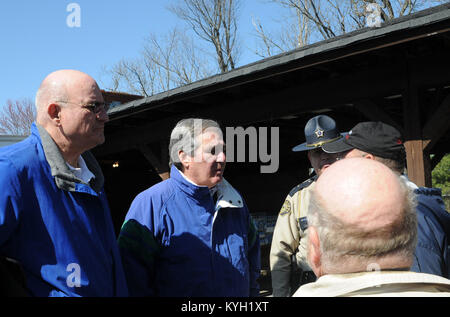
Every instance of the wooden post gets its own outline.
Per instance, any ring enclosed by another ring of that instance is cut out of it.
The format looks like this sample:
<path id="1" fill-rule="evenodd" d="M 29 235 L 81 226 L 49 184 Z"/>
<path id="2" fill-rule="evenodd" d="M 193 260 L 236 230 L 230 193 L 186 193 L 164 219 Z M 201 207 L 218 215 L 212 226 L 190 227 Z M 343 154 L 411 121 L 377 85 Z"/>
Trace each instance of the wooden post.
<path id="1" fill-rule="evenodd" d="M 405 87 L 403 95 L 404 130 L 405 146 L 407 161 L 407 168 L 408 178 L 418 186 L 431 186 L 431 177 L 425 177 L 425 166 L 423 146 L 422 132 L 420 116 L 420 109 L 418 91 L 418 87 L 415 85 L 412 77 L 408 58 L 406 58 L 405 77 Z M 428 163 L 427 166 L 431 166 Z"/>
<path id="2" fill-rule="evenodd" d="M 423 148 L 423 140 L 409 140 L 404 143 L 405 147 L 407 159 L 407 164 L 408 178 L 418 186 L 427 186 L 427 184 L 424 171 L 425 171 L 425 166 Z"/>
<path id="3" fill-rule="evenodd" d="M 424 127 L 422 132 L 423 142 L 425 176 L 425 185 L 431 187 L 432 183 L 431 173 L 433 168 L 437 163 L 435 162 L 431 162 L 430 155 L 431 151 L 433 147 L 442 136 L 449 130 L 450 112 L 450 94 L 449 94 L 438 107 L 434 112 L 430 119 L 426 123 Z M 443 157 L 442 153 L 438 153 L 439 160 Z"/>

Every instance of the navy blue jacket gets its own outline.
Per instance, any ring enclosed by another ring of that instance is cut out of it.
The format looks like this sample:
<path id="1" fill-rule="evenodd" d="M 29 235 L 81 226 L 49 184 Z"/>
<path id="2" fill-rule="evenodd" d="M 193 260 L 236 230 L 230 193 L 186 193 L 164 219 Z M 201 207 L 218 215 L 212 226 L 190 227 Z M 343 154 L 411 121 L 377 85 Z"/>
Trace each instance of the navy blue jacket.
<path id="1" fill-rule="evenodd" d="M 259 288 L 257 283 L 260 267 L 260 258 L 259 239 L 248 210 L 238 192 L 224 179 L 217 186 L 217 203 L 214 202 L 208 187 L 201 187 L 189 182 L 176 168 L 172 166 L 170 178 L 153 186 L 140 194 L 135 198 L 128 212 L 119 237 L 119 246 L 131 296 L 170 296 L 179 297 L 200 296 L 229 297 L 258 296 Z"/>
<path id="2" fill-rule="evenodd" d="M 15 259 L 22 265 L 25 274 L 27 286 L 33 296 L 127 296 L 128 292 L 107 201 L 103 188 L 103 178 L 100 168 L 90 152 L 82 154 L 87 166 L 96 177 L 88 184 L 84 183 L 71 173 L 50 135 L 39 125 L 33 124 L 30 136 L 23 141 L 0 149 L 0 255 Z"/>
<path id="3" fill-rule="evenodd" d="M 449 244 L 450 228 L 450 214 L 446 211 L 444 202 L 443 202 L 440 189 L 420 187 L 415 190 L 418 201 L 417 211 L 418 225 L 418 241 L 415 253 L 414 262 L 411 271 L 428 273 L 450 278 L 450 248 Z"/>

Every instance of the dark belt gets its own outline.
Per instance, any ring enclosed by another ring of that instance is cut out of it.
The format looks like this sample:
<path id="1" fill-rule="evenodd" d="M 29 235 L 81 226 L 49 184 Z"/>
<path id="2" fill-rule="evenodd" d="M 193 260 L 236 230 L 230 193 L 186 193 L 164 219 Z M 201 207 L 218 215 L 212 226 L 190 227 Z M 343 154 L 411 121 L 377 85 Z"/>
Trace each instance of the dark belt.
<path id="1" fill-rule="evenodd" d="M 309 270 L 308 271 L 304 271 L 300 268 L 297 266 L 296 261 L 295 255 L 294 254 L 291 258 L 291 268 L 290 283 L 291 295 L 302 285 L 316 281 L 316 277 L 313 271 Z"/>

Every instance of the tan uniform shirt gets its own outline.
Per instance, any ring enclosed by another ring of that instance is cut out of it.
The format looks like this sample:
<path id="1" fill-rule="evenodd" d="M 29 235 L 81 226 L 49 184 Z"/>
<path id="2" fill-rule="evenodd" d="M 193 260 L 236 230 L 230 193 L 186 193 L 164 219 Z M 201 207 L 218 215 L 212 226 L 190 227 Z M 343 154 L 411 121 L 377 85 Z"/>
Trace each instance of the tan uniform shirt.
<path id="1" fill-rule="evenodd" d="M 436 275 L 406 271 L 373 271 L 368 272 L 341 274 L 332 274 L 321 276 L 316 282 L 307 284 L 302 286 L 295 292 L 294 297 L 307 297 L 368 296 L 396 296 L 419 296 L 423 297 L 428 296 L 443 296 L 450 297 L 450 280 Z"/>
<path id="2" fill-rule="evenodd" d="M 294 254 L 296 258 L 297 266 L 304 271 L 312 271 L 307 262 L 306 254 L 307 250 L 306 231 L 302 230 L 298 219 L 305 219 L 307 213 L 311 191 L 315 185 L 315 178 L 311 178 L 295 187 L 288 195 L 280 211 L 276 224 L 273 235 L 270 254 L 270 263 L 273 293 L 274 297 L 291 295 L 290 281 L 292 271 L 291 258 Z"/>

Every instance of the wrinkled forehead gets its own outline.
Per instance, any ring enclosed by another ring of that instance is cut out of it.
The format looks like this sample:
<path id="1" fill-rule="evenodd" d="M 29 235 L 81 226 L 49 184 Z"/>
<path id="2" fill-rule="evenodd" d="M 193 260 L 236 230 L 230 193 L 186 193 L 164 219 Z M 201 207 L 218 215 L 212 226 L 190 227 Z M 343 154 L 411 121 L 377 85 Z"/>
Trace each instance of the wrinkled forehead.
<path id="1" fill-rule="evenodd" d="M 214 128 L 209 128 L 195 138 L 195 144 L 194 146 L 196 154 L 200 154 L 204 152 L 209 152 L 213 148 L 220 148 L 224 147 L 225 143 L 220 129 Z"/>
<path id="2" fill-rule="evenodd" d="M 82 102 L 95 101 L 103 101 L 103 97 L 100 89 L 97 84 L 94 80 L 84 80 L 86 81 L 81 81 L 73 84 L 72 89 L 68 90 L 70 94 L 73 99 L 77 99 Z"/>
<path id="3" fill-rule="evenodd" d="M 223 136 L 221 129 L 214 127 L 210 127 L 206 129 L 198 136 L 197 140 L 201 141 L 203 145 L 204 144 L 212 144 L 210 145 L 218 144 L 222 144 L 224 143 Z"/>

